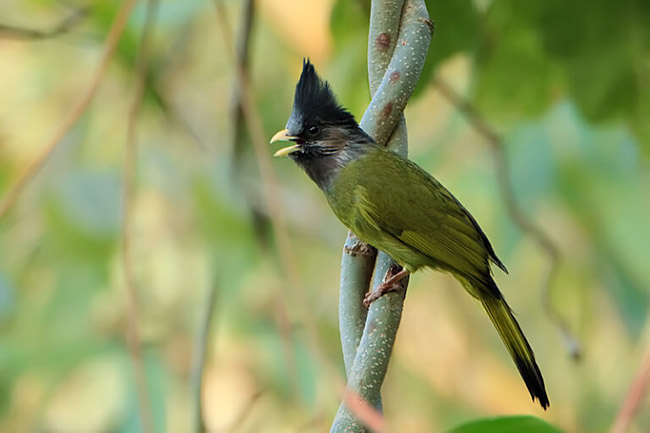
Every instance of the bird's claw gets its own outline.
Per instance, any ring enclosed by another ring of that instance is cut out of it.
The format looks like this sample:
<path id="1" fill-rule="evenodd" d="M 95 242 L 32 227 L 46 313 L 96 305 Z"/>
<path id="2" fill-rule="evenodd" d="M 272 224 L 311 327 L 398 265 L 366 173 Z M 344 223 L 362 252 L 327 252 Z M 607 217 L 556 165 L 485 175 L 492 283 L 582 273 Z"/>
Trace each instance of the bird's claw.
<path id="1" fill-rule="evenodd" d="M 385 294 L 391 292 L 400 290 L 403 287 L 398 282 L 394 283 L 386 282 L 381 284 L 375 289 L 371 291 L 367 292 L 364 298 L 363 303 L 366 308 L 369 308 L 371 303 L 378 299 Z"/>
<path id="2" fill-rule="evenodd" d="M 399 265 L 392 263 L 385 275 L 382 283 L 375 289 L 366 293 L 363 303 L 369 309 L 370 304 L 385 294 L 391 292 L 398 291 L 406 287 L 399 282 L 409 273 Z"/>

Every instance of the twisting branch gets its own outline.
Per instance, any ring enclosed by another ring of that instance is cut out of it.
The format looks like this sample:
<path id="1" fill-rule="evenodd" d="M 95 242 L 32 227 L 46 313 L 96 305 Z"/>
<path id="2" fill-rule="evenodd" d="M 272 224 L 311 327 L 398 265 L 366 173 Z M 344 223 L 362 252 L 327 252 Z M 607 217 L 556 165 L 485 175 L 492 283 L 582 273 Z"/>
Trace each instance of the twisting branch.
<path id="1" fill-rule="evenodd" d="M 349 232 L 344 247 L 341 264 L 341 276 L 339 300 L 339 327 L 346 374 L 349 375 L 363 332 L 368 310 L 361 304 L 365 294 L 369 287 L 377 254 L 376 250 L 369 248 L 357 239 L 353 232 Z M 385 2 L 373 1 L 371 5 L 370 18 L 370 29 L 368 39 L 368 69 L 369 83 L 371 96 L 375 95 L 392 57 L 398 36 L 404 0 L 399 0 L 392 2 Z M 393 135 L 398 143 L 394 148 L 405 148 L 406 138 L 405 122 L 400 122 Z M 360 126 L 364 127 L 368 126 L 362 122 Z M 384 142 L 390 137 L 383 137 Z"/>
<path id="2" fill-rule="evenodd" d="M 369 45 L 378 44 L 369 48 L 369 72 L 371 87 L 377 86 L 370 104 L 361 121 L 361 127 L 380 144 L 386 143 L 393 134 L 390 144 L 405 156 L 407 147 L 405 123 L 403 119 L 403 110 L 414 89 L 423 67 L 432 33 L 432 26 L 423 0 L 405 0 L 400 9 L 395 9 L 395 3 L 372 1 Z M 368 311 L 364 329 L 352 364 L 348 369 L 348 389 L 377 410 L 381 411 L 381 388 L 388 366 L 401 316 L 407 281 L 403 281 L 403 290 L 385 295 L 372 303 Z M 366 427 L 354 410 L 344 400 L 332 425 L 331 432 L 366 432 Z M 380 252 L 375 266 L 373 288 L 381 284 L 384 276 L 394 264 L 386 254 Z M 355 296 L 342 297 L 341 301 L 354 302 Z M 348 287 L 358 293 L 367 287 Z M 346 254 L 341 272 L 350 272 L 345 268 Z M 352 335 L 357 332 L 353 322 Z M 388 51 L 393 50 L 390 55 L 383 52 Z M 379 81 L 378 76 L 383 73 L 383 77 Z M 349 331 L 341 329 L 342 334 Z M 347 276 L 342 275 L 342 282 Z M 342 294 L 346 287 L 341 287 Z"/>
<path id="3" fill-rule="evenodd" d="M 125 0 L 112 25 L 107 36 L 103 55 L 89 87 L 77 103 L 63 120 L 55 133 L 39 153 L 4 195 L 0 204 L 0 219 L 7 215 L 28 183 L 35 177 L 56 148 L 59 143 L 69 132 L 90 104 L 104 76 L 120 37 L 125 27 L 128 18 L 136 0 Z"/>
<path id="4" fill-rule="evenodd" d="M 0 24 L 0 38 L 5 38 L 30 41 L 48 39 L 57 37 L 69 32 L 75 27 L 88 15 L 89 7 L 82 7 L 75 10 L 59 22 L 56 26 L 49 30 L 41 30 L 31 29 L 8 25 L 4 24 Z"/>
<path id="5" fill-rule="evenodd" d="M 453 89 L 445 80 L 438 76 L 434 80 L 434 84 L 444 97 L 463 114 L 472 127 L 485 138 L 491 147 L 495 158 L 496 171 L 499 188 L 508 213 L 512 219 L 522 232 L 531 237 L 548 257 L 549 263 L 546 275 L 542 282 L 541 291 L 542 305 L 546 314 L 557 328 L 570 355 L 576 359 L 580 357 L 581 350 L 579 342 L 572 334 L 568 325 L 552 305 L 550 294 L 560 261 L 560 252 L 558 247 L 548 235 L 530 218 L 523 211 L 516 201 L 512 183 L 509 178 L 510 171 L 503 140 L 473 106 Z"/>
<path id="6" fill-rule="evenodd" d="M 153 420 L 142 351 L 142 344 L 138 327 L 138 296 L 136 283 L 132 265 L 130 238 L 132 221 L 131 214 L 136 166 L 136 128 L 147 78 L 151 34 L 157 9 L 158 0 L 148 0 L 143 28 L 135 66 L 136 85 L 132 103 L 129 110 L 125 151 L 124 170 L 124 194 L 122 236 L 122 264 L 127 294 L 127 321 L 126 338 L 132 360 L 140 409 L 140 419 L 143 431 L 147 433 L 154 433 L 154 427 Z"/>
<path id="7" fill-rule="evenodd" d="M 648 392 L 650 385 L 650 346 L 646 352 L 639 368 L 622 405 L 610 430 L 609 433 L 623 433 L 627 432 L 632 421 L 640 408 L 642 403 Z"/>

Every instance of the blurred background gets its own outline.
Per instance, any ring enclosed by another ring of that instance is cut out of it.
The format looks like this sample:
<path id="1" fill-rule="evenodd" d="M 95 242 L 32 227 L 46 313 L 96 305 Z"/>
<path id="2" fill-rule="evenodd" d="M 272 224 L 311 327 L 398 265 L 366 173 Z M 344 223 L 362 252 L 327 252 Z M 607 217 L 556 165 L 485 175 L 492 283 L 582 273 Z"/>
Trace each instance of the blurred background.
<path id="1" fill-rule="evenodd" d="M 0 432 L 142 432 L 137 392 L 146 389 L 151 422 L 156 432 L 189 432 L 196 423 L 196 372 L 202 346 L 205 352 L 202 398 L 203 422 L 211 432 L 326 432 L 337 409 L 344 377 L 337 318 L 340 255 L 346 231 L 331 213 L 316 186 L 287 159 L 272 159 L 268 138 L 286 124 L 303 56 L 309 56 L 345 105 L 359 118 L 369 102 L 366 66 L 369 1 L 332 0 L 184 1 L 136 2 L 103 75 L 98 74 L 107 35 L 124 3 L 112 1 L 3 0 L 0 7 L 0 195 L 5 201 L 16 182 L 61 130 L 64 135 L 40 171 L 29 174 L 29 182 L 0 220 Z M 650 285 L 650 3 L 639 1 L 597 1 L 433 0 L 427 3 L 436 29 L 418 89 L 407 108 L 410 157 L 444 183 L 479 220 L 511 275 L 495 275 L 537 354 L 553 405 L 545 413 L 532 403 L 506 351 L 481 308 L 448 276 L 426 271 L 411 278 L 401 327 L 383 391 L 388 424 L 403 432 L 442 432 L 473 418 L 530 412 L 571 433 L 608 431 L 642 361 L 650 335 L 647 314 Z M 548 297 L 582 346 L 581 360 L 572 360 L 555 325 L 544 312 L 540 289 L 548 272 L 549 256 L 511 217 L 499 185 L 499 175 L 511 181 L 515 201 L 528 219 L 539 226 L 561 254 Z M 97 93 L 68 131 L 64 124 L 98 78 Z M 650 431 L 650 412 L 639 412 L 629 431 Z M 132 169 L 124 169 L 129 127 L 134 131 Z M 138 116 L 132 114 L 139 92 L 138 70 L 147 70 Z M 124 234 L 125 174 L 133 179 Z M 150 5 L 149 40 L 143 55 L 141 35 Z M 234 58 L 247 59 L 248 80 L 243 80 Z M 251 101 L 245 116 L 235 107 L 242 94 Z M 504 150 L 508 165 L 498 166 L 499 148 Z"/>

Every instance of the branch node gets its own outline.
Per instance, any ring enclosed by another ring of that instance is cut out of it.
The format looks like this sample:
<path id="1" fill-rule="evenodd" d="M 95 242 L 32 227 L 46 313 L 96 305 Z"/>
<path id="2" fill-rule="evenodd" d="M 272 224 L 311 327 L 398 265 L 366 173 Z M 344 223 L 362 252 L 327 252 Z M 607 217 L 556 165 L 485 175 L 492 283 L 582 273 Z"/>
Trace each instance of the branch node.
<path id="1" fill-rule="evenodd" d="M 354 245 L 350 247 L 344 244 L 344 249 L 345 253 L 355 257 L 359 255 L 369 257 L 376 255 L 376 249 L 370 245 L 362 241 L 357 239 L 357 241 Z"/>
<path id="2" fill-rule="evenodd" d="M 387 33 L 383 32 L 377 37 L 376 42 L 380 49 L 384 50 L 388 50 L 390 47 L 391 40 L 391 36 Z"/>

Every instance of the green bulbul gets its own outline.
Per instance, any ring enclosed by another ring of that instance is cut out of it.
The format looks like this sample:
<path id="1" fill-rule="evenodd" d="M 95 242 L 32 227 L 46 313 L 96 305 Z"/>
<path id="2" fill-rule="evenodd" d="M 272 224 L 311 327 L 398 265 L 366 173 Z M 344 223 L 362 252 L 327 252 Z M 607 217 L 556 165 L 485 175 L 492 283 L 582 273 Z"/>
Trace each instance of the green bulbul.
<path id="1" fill-rule="evenodd" d="M 340 221 L 363 241 L 386 253 L 403 268 L 389 278 L 365 299 L 370 302 L 388 291 L 398 289 L 397 282 L 405 276 L 422 268 L 430 268 L 452 274 L 474 298 L 480 301 L 512 357 L 533 399 L 538 399 L 543 409 L 550 406 L 543 379 L 531 348 L 491 274 L 491 262 L 507 273 L 506 268 L 496 255 L 488 239 L 474 218 L 454 196 L 437 180 L 413 162 L 379 145 L 359 127 L 353 116 L 338 103 L 328 83 L 320 79 L 311 63 L 307 59 L 296 87 L 293 109 L 285 129 L 277 133 L 270 141 L 288 140 L 295 143 L 276 152 L 275 156 L 287 155 L 306 172 L 324 193 L 331 208 Z"/>

